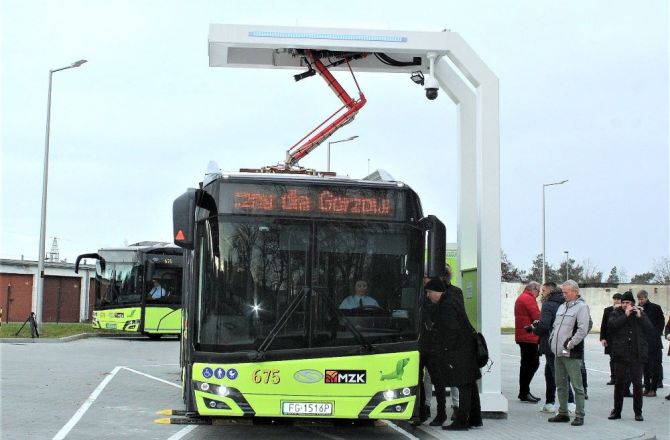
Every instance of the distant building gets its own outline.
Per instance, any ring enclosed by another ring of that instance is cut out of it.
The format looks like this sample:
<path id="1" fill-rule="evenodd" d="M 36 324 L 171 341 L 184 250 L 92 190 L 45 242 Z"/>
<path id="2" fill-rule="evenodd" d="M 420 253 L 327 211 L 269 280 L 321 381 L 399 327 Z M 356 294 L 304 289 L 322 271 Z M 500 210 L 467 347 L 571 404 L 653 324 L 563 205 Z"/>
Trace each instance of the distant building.
<path id="1" fill-rule="evenodd" d="M 80 265 L 80 269 L 78 274 L 74 272 L 74 263 L 45 261 L 45 272 L 43 302 L 43 322 L 76 322 L 89 321 L 93 305 L 93 286 L 92 279 L 95 275 L 95 265 Z M 20 322 L 25 321 L 31 311 L 35 311 L 37 280 L 37 261 L 5 259 L 0 259 L 0 305 L 3 309 L 2 319 L 6 322 Z"/>

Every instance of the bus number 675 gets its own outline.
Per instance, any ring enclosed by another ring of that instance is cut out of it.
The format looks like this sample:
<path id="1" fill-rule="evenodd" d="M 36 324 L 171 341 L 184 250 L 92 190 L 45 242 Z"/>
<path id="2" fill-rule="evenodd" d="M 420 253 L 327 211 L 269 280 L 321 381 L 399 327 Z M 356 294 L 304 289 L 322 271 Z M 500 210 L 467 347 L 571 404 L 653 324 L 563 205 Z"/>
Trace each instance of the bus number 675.
<path id="1" fill-rule="evenodd" d="M 258 369 L 253 371 L 252 379 L 255 384 L 259 384 L 263 383 L 268 384 L 276 384 L 280 383 L 279 369 L 264 369 L 262 370 Z"/>

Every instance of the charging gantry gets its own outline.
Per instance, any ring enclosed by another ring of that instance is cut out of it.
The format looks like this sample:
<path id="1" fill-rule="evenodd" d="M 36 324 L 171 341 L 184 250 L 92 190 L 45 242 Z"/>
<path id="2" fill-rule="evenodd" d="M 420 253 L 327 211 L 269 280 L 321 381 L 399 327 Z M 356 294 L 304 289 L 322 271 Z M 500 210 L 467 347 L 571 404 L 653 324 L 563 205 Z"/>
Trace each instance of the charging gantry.
<path id="1" fill-rule="evenodd" d="M 252 25 L 210 24 L 209 41 L 209 67 L 228 67 L 306 70 L 295 78 L 300 79 L 319 73 L 342 101 L 343 107 L 289 149 L 285 162 L 273 168 L 293 173 L 298 161 L 341 127 L 352 120 L 366 101 L 362 91 L 358 100 L 351 98 L 337 82 L 330 80 L 332 71 L 353 70 L 357 72 L 406 73 L 415 82 L 422 85 L 429 100 L 436 99 L 441 88 L 457 107 L 458 115 L 458 186 L 453 196 L 458 200 L 457 259 L 461 271 L 454 280 L 462 285 L 467 301 L 471 301 L 477 320 L 477 327 L 487 338 L 493 366 L 482 378 L 481 397 L 482 411 L 507 413 L 508 403 L 502 394 L 499 332 L 500 318 L 500 164 L 499 137 L 499 89 L 497 77 L 458 33 L 446 30 L 435 32 Z M 436 143 L 442 142 L 443 127 L 437 126 L 433 134 Z M 462 277 L 467 271 L 468 279 Z"/>

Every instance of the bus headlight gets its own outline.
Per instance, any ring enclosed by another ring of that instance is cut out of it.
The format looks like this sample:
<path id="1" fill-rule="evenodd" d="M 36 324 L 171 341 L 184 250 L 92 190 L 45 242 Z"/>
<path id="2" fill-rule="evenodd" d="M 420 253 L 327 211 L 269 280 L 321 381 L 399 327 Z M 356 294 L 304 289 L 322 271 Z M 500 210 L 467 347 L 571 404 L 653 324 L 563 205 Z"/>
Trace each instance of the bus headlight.
<path id="1" fill-rule="evenodd" d="M 410 388 L 406 387 L 402 389 L 402 392 L 403 396 L 409 396 L 411 392 Z"/>
<path id="2" fill-rule="evenodd" d="M 384 398 L 388 401 L 392 400 L 396 398 L 396 392 L 393 390 L 388 390 L 383 393 Z"/>
<path id="3" fill-rule="evenodd" d="M 233 400 L 241 396 L 240 392 L 235 388 L 227 386 L 222 385 L 212 384 L 195 380 L 194 379 L 193 384 L 194 390 L 199 391 L 206 392 L 210 394 L 215 394 L 222 397 L 232 398 Z"/>
<path id="4" fill-rule="evenodd" d="M 217 394 L 223 397 L 225 397 L 229 395 L 230 393 L 228 388 L 224 386 L 218 386 L 216 390 L 215 390 Z"/>

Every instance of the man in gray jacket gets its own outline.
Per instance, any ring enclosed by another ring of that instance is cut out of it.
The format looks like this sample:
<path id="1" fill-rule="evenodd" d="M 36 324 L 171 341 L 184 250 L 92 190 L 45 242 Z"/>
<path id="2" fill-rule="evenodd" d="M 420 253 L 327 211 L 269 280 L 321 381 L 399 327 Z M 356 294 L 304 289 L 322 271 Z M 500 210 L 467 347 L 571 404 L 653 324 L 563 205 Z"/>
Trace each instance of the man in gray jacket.
<path id="1" fill-rule="evenodd" d="M 572 425 L 577 426 L 583 425 L 585 413 L 584 407 L 585 399 L 585 394 L 582 380 L 581 369 L 584 353 L 584 339 L 588 333 L 590 317 L 589 309 L 584 300 L 579 295 L 579 286 L 574 280 L 566 280 L 561 287 L 565 301 L 558 309 L 549 342 L 551 349 L 555 356 L 555 378 L 559 403 L 559 411 L 557 415 L 548 419 L 549 422 L 569 422 L 568 401 L 568 378 L 574 390 L 576 407 L 575 416 Z"/>

